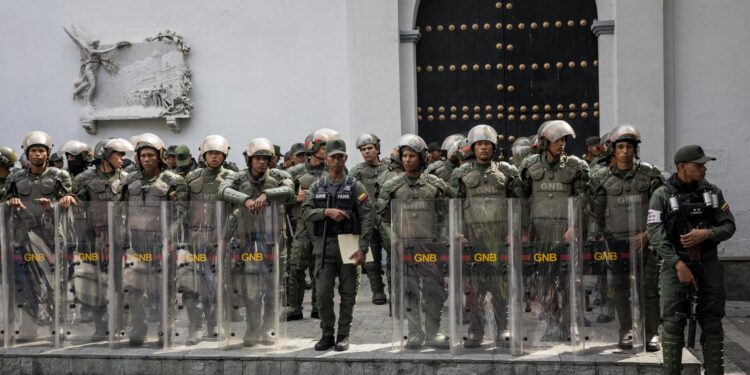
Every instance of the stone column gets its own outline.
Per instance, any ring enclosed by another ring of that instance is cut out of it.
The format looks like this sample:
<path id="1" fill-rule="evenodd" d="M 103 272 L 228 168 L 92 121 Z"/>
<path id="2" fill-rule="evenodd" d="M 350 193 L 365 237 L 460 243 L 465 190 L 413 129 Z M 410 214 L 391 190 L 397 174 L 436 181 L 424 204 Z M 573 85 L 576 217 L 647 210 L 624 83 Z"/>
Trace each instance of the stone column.
<path id="1" fill-rule="evenodd" d="M 417 101 L 416 66 L 416 44 L 420 38 L 420 34 L 418 30 L 400 30 L 400 46 L 399 50 L 400 58 L 400 73 L 401 111 L 401 133 L 417 133 L 417 111 L 416 113 Z"/>

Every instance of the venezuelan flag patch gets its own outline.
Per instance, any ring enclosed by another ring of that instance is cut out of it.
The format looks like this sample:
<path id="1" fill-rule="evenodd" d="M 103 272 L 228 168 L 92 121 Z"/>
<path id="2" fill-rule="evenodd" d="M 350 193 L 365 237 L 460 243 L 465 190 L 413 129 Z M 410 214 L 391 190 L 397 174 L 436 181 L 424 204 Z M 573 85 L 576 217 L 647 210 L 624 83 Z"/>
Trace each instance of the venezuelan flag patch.
<path id="1" fill-rule="evenodd" d="M 730 211 L 730 210 L 729 206 L 727 202 L 724 202 L 721 207 L 721 210 L 725 213 L 729 213 Z"/>
<path id="2" fill-rule="evenodd" d="M 368 194 L 365 192 L 363 192 L 363 193 L 359 195 L 357 199 L 359 203 L 361 203 L 368 199 Z"/>

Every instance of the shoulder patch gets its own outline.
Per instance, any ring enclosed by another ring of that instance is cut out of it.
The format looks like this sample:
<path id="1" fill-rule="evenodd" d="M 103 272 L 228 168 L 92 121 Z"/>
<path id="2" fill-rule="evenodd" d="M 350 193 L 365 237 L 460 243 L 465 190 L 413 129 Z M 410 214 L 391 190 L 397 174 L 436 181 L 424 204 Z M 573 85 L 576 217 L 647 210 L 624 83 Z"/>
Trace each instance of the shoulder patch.
<path id="1" fill-rule="evenodd" d="M 653 209 L 649 209 L 648 212 L 647 220 L 647 224 L 657 224 L 662 222 L 663 220 L 663 215 L 662 211 L 655 210 Z"/>

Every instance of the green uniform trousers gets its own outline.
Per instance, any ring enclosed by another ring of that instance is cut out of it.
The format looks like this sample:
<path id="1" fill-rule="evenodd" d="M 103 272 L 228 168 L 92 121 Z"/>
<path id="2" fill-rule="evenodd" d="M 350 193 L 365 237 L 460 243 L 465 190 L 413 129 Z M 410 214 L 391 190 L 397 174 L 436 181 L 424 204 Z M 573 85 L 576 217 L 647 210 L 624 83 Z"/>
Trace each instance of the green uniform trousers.
<path id="1" fill-rule="evenodd" d="M 334 310 L 334 290 L 336 278 L 339 278 L 339 288 L 340 304 L 337 336 L 349 336 L 353 318 L 353 313 L 360 282 L 361 267 L 343 263 L 341 257 L 336 237 L 329 237 L 326 245 L 325 260 L 321 254 L 315 254 L 315 277 L 318 311 L 321 321 L 320 325 L 323 336 L 332 336 L 335 332 L 336 316 Z"/>

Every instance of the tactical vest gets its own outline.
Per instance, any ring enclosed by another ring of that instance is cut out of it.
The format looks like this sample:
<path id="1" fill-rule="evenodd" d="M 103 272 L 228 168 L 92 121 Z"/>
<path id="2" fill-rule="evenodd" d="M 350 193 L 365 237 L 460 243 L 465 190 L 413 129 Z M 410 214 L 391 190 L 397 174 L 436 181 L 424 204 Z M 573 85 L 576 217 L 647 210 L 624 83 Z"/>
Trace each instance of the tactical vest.
<path id="1" fill-rule="evenodd" d="M 437 239 L 440 233 L 439 229 L 435 199 L 440 194 L 440 190 L 435 186 L 429 183 L 426 175 L 422 175 L 417 183 L 412 186 L 408 185 L 408 178 L 405 174 L 398 177 L 404 181 L 393 193 L 393 196 L 399 203 L 397 207 L 392 206 L 390 210 L 395 210 L 395 214 L 398 215 L 393 223 L 393 230 L 398 237 L 404 239 Z"/>
<path id="2" fill-rule="evenodd" d="M 308 164 L 305 164 L 304 168 L 300 175 L 295 178 L 295 189 L 296 187 L 295 195 L 300 189 L 306 190 L 310 188 L 313 184 L 322 174 L 325 168 L 324 164 L 322 167 L 312 168 L 308 168 Z M 295 204 L 292 211 L 292 215 L 298 219 L 297 228 L 304 228 L 304 222 L 301 218 L 301 204 Z"/>
<path id="3" fill-rule="evenodd" d="M 567 210 L 568 201 L 566 198 L 573 196 L 574 185 L 577 171 L 574 166 L 567 163 L 567 159 L 562 159 L 555 169 L 551 169 L 543 164 L 542 159 L 538 158 L 527 168 L 529 176 L 532 180 L 532 187 L 531 216 L 533 220 L 542 219 L 547 219 L 559 221 L 566 221 L 568 217 Z"/>
<path id="4" fill-rule="evenodd" d="M 682 191 L 667 181 L 666 186 L 669 191 L 677 200 L 679 208 L 678 212 L 671 212 L 667 213 L 665 224 L 668 237 L 677 252 L 686 252 L 687 250 L 681 243 L 680 236 L 687 233 L 693 229 L 711 227 L 714 223 L 714 208 L 706 205 L 703 196 L 704 192 L 712 193 L 711 188 L 699 189 L 690 192 Z M 699 245 L 703 253 L 717 249 L 718 242 L 709 239 L 704 241 Z"/>
<path id="5" fill-rule="evenodd" d="M 107 207 L 104 202 L 119 201 L 121 197 L 124 172 L 117 171 L 110 176 L 103 176 L 95 171 L 83 173 L 91 173 L 91 177 L 85 181 L 84 186 L 88 192 L 90 202 L 88 208 L 87 220 L 89 228 L 105 228 L 108 226 Z"/>
<path id="6" fill-rule="evenodd" d="M 216 218 L 215 213 L 218 189 L 223 180 L 222 178 L 226 173 L 226 171 L 220 171 L 212 181 L 206 182 L 204 176 L 205 171 L 202 168 L 193 179 L 188 184 L 189 201 L 188 206 L 188 214 L 189 226 L 191 230 L 195 230 L 199 228 L 204 228 L 213 229 Z"/>
<path id="7" fill-rule="evenodd" d="M 128 183 L 128 228 L 132 230 L 136 230 L 152 232 L 157 232 L 161 230 L 159 222 L 161 215 L 161 202 L 169 200 L 168 196 L 171 185 L 166 181 L 165 172 L 162 172 L 154 181 L 144 185 L 143 177 L 139 172 L 138 176 Z"/>
<path id="8" fill-rule="evenodd" d="M 649 192 L 651 185 L 651 178 L 644 173 L 642 169 L 637 169 L 632 177 L 624 179 L 611 173 L 607 176 L 602 185 L 606 192 L 605 231 L 617 239 L 628 240 L 633 234 L 643 232 L 646 227 L 646 220 L 649 203 Z M 631 225 L 631 213 L 635 220 Z"/>
<path id="9" fill-rule="evenodd" d="M 471 165 L 471 170 L 460 178 L 464 185 L 466 196 L 464 202 L 464 221 L 467 225 L 485 223 L 496 223 L 501 225 L 507 221 L 507 211 L 506 188 L 507 178 L 498 168 L 498 163 L 493 161 L 488 169 L 482 171 L 473 161 Z"/>
<path id="10" fill-rule="evenodd" d="M 14 182 L 18 196 L 26 207 L 28 211 L 32 216 L 37 217 L 42 214 L 43 210 L 34 200 L 41 198 L 47 198 L 53 201 L 57 201 L 58 185 L 60 183 L 59 174 L 61 171 L 54 168 L 50 168 L 40 177 L 31 174 L 27 171 L 22 171 L 17 175 L 21 178 L 16 178 Z"/>
<path id="11" fill-rule="evenodd" d="M 340 234 L 360 234 L 361 230 L 357 207 L 356 184 L 357 180 L 348 175 L 335 194 L 331 194 L 328 188 L 329 178 L 322 178 L 318 180 L 316 187 L 317 190 L 313 199 L 315 207 L 320 209 L 331 208 L 335 208 L 345 211 L 350 218 L 337 222 L 333 220 L 319 220 L 314 223 L 314 235 L 319 237 L 323 236 L 325 221 L 328 221 L 325 236 L 334 236 Z"/>
<path id="12" fill-rule="evenodd" d="M 387 167 L 383 161 L 377 166 L 374 167 L 364 162 L 363 162 L 358 172 L 354 177 L 364 185 L 368 194 L 371 199 L 375 199 L 377 186 L 378 178 L 381 174 L 387 170 Z"/>

